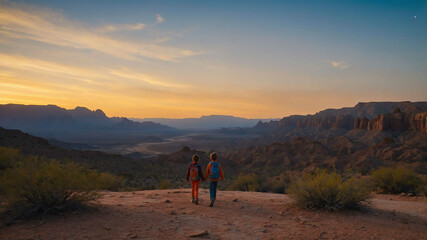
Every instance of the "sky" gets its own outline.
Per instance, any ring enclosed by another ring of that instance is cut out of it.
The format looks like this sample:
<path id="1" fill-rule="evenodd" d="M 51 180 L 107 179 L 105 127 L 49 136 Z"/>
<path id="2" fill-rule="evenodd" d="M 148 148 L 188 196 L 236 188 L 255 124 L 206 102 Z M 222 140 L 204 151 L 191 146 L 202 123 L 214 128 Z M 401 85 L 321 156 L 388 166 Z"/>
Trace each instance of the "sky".
<path id="1" fill-rule="evenodd" d="M 59 1 L 34 0 L 30 1 L 0 1 L 0 104 L 12 103 L 41 105 L 52 104 L 67 108 L 84 106 L 94 110 L 101 109 L 109 116 L 120 116 L 142 118 L 164 117 L 171 118 L 199 117 L 205 115 L 230 115 L 249 118 L 279 118 L 294 114 L 312 114 L 324 109 L 353 106 L 359 102 L 382 101 L 427 101 L 427 1 L 408 0 L 306 1 L 297 0 L 281 1 L 170 1 L 157 0 L 87 1 Z"/>

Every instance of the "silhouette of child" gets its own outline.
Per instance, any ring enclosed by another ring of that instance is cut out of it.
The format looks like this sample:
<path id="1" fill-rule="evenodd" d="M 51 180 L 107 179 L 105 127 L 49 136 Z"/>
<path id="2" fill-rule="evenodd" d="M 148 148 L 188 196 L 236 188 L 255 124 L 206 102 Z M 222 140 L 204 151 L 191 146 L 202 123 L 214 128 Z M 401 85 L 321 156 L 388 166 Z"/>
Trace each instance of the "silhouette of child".
<path id="1" fill-rule="evenodd" d="M 221 177 L 222 181 L 224 181 L 224 177 L 223 172 L 221 166 L 217 161 L 218 157 L 217 153 L 213 152 L 210 156 L 211 161 L 208 165 L 206 171 L 206 175 L 205 173 L 206 179 L 209 175 L 210 185 L 210 201 L 211 199 L 210 207 L 213 207 L 216 198 L 217 186 L 219 178 Z"/>
<path id="2" fill-rule="evenodd" d="M 197 206 L 198 202 L 198 192 L 200 181 L 200 179 L 204 181 L 205 181 L 205 179 L 203 175 L 202 169 L 199 163 L 200 159 L 198 155 L 194 154 L 192 158 L 193 162 L 189 165 L 186 177 L 186 182 L 187 184 L 189 179 L 191 180 L 192 188 L 192 193 L 191 191 L 192 198 L 191 202 L 196 204 Z"/>

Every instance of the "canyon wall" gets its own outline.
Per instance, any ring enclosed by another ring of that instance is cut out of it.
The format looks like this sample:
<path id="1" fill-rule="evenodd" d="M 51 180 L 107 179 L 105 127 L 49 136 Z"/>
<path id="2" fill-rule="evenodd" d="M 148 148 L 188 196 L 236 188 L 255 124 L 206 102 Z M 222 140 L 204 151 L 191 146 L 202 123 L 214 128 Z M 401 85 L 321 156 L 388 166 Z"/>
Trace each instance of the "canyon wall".
<path id="1" fill-rule="evenodd" d="M 390 113 L 381 114 L 376 117 L 372 119 L 362 118 L 356 118 L 354 124 L 354 129 L 360 129 L 382 131 L 401 131 L 410 130 L 417 131 L 423 133 L 427 133 L 427 111 L 410 113 L 401 112 L 399 108 Z"/>

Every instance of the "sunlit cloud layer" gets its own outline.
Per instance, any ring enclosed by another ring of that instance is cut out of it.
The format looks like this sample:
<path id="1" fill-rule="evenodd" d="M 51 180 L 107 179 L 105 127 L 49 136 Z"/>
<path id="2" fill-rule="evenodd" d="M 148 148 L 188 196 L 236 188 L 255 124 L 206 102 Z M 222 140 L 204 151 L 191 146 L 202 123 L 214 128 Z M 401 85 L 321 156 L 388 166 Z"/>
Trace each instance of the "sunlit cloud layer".
<path id="1" fill-rule="evenodd" d="M 29 7 L 21 8 L 14 4 L 7 4 L 0 7 L 0 36 L 4 38 L 27 39 L 49 44 L 78 49 L 86 49 L 101 52 L 115 57 L 134 60 L 137 60 L 142 57 L 162 60 L 167 61 L 175 61 L 178 59 L 199 54 L 192 50 L 163 46 L 148 42 L 119 40 L 107 35 L 92 32 L 92 29 L 81 24 L 70 21 L 65 18 L 59 13 L 49 10 Z M 132 30 L 139 30 L 143 28 L 144 24 L 139 23 L 135 25 L 108 25 L 103 31 Z M 163 18 L 158 14 L 156 22 L 162 22 Z"/>
<path id="2" fill-rule="evenodd" d="M 305 32 L 271 22 L 266 25 L 261 15 L 241 22 L 235 19 L 247 19 L 238 12 L 229 16 L 219 8 L 209 17 L 190 9 L 187 15 L 160 7 L 146 12 L 140 12 L 157 1 L 150 3 L 133 12 L 133 7 L 126 8 L 128 15 L 112 18 L 108 10 L 104 15 L 101 11 L 93 20 L 57 7 L 37 7 L 32 1 L 25 4 L 4 1 L 0 1 L 0 104 L 12 103 L 25 104 L 53 104 L 68 108 L 80 106 L 104 110 L 108 116 L 145 117 L 196 117 L 212 114 L 232 115 L 253 118 L 282 117 L 293 114 L 311 114 L 323 109 L 355 105 L 359 101 L 424 100 L 427 89 L 426 72 L 422 65 L 426 61 L 422 54 L 414 61 L 390 54 L 390 48 L 385 55 L 346 49 L 331 35 L 332 46 L 324 45 L 327 34 L 297 37 Z M 281 22 L 292 24 L 292 17 Z M 317 28 L 313 28 L 309 33 L 316 33 Z M 289 16 L 280 12 L 278 16 Z M 417 22 L 423 18 L 418 14 Z M 275 14 L 271 8 L 268 13 Z"/>

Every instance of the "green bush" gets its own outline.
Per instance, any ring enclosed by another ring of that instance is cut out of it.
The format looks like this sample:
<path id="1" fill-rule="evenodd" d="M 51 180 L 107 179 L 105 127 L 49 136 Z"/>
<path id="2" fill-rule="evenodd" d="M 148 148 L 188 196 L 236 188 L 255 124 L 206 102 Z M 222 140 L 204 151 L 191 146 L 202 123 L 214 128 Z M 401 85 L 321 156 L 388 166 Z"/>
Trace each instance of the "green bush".
<path id="1" fill-rule="evenodd" d="M 261 180 L 259 176 L 254 174 L 250 175 L 246 175 L 237 177 L 237 179 L 233 181 L 233 182 L 230 187 L 231 190 L 238 191 L 260 191 L 261 189 Z"/>
<path id="2" fill-rule="evenodd" d="M 172 187 L 172 183 L 168 180 L 162 180 L 159 187 L 161 189 L 170 189 Z"/>
<path id="3" fill-rule="evenodd" d="M 410 170 L 406 169 L 402 167 L 394 168 L 381 168 L 373 172 L 372 181 L 377 190 L 378 193 L 390 193 L 394 194 L 405 193 L 411 193 L 415 194 L 423 191 L 424 186 L 423 181 L 417 174 Z"/>
<path id="4" fill-rule="evenodd" d="M 20 217 L 27 217 L 39 214 L 66 210 L 82 206 L 82 203 L 94 200 L 101 196 L 95 190 L 117 186 L 122 180 L 110 174 L 104 173 L 100 174 L 95 171 L 86 169 L 74 163 L 69 163 L 63 164 L 56 160 L 47 160 L 33 156 L 29 156 L 20 161 L 12 168 L 6 169 L 0 179 L 0 187 L 7 201 L 9 208 Z"/>
<path id="5" fill-rule="evenodd" d="M 297 204 L 306 208 L 313 209 L 319 209 L 331 211 L 358 207 L 369 195 L 369 190 L 364 183 L 354 177 L 351 178 L 345 181 L 338 173 L 329 173 L 325 170 L 318 170 L 311 174 L 307 174 L 303 177 L 293 181 L 288 190 L 289 195 L 296 200 Z"/>
<path id="6" fill-rule="evenodd" d="M 265 192 L 284 193 L 289 186 L 291 182 L 290 176 L 288 175 L 283 173 L 281 175 L 269 178 L 262 182 L 262 191 Z"/>

